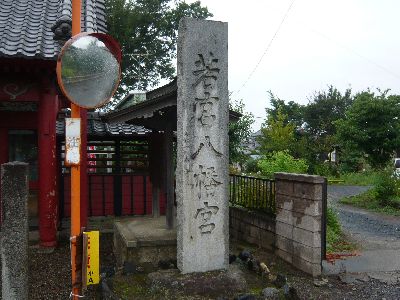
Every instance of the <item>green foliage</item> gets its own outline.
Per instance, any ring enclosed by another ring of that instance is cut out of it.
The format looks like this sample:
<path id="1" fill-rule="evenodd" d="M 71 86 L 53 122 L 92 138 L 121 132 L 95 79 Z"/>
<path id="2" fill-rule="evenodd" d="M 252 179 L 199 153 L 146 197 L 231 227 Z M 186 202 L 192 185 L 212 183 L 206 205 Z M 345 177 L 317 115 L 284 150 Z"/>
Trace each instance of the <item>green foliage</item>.
<path id="1" fill-rule="evenodd" d="M 329 207 L 327 209 L 327 217 L 326 240 L 326 249 L 328 253 L 333 253 L 354 250 L 354 245 L 346 241 L 343 235 L 341 225 L 336 211 L 333 208 Z"/>
<path id="2" fill-rule="evenodd" d="M 333 136 L 336 132 L 335 121 L 344 117 L 346 111 L 351 105 L 353 101 L 353 97 L 351 95 L 351 89 L 347 89 L 343 95 L 337 89 L 332 86 L 329 86 L 328 91 L 324 91 L 316 92 L 307 106 L 305 106 L 303 110 L 304 112 L 303 116 L 305 124 L 306 131 L 315 136 L 320 137 Z"/>
<path id="3" fill-rule="evenodd" d="M 122 0 L 106 0 L 105 2 L 107 23 L 108 27 L 108 34 L 112 35 L 121 45 L 123 55 L 122 60 L 122 70 L 121 83 L 117 92 L 116 98 L 120 98 L 125 95 L 131 90 L 137 89 L 141 89 L 145 90 L 148 86 L 153 86 L 159 82 L 161 78 L 170 79 L 174 74 L 175 70 L 173 64 L 173 60 L 176 55 L 176 46 L 177 32 L 179 21 L 182 17 L 190 17 L 202 19 L 212 16 L 206 7 L 202 7 L 200 1 L 196 1 L 192 3 L 187 3 L 181 0 L 172 1 L 170 0 L 138 0 L 134 1 Z M 139 56 L 137 55 L 148 54 L 147 56 Z"/>
<path id="4" fill-rule="evenodd" d="M 245 163 L 245 167 L 244 169 L 245 173 L 256 173 L 260 171 L 259 167 L 258 166 L 258 160 L 250 157 Z"/>
<path id="5" fill-rule="evenodd" d="M 264 124 L 262 130 L 263 135 L 260 139 L 260 153 L 266 155 L 273 151 L 279 151 L 288 150 L 292 156 L 306 160 L 310 167 L 308 171 L 332 175 L 337 171 L 330 168 L 325 168 L 324 162 L 329 159 L 328 154 L 336 148 L 337 142 L 335 134 L 336 130 L 334 122 L 345 116 L 345 112 L 354 101 L 349 88 L 343 94 L 331 85 L 327 91 L 315 92 L 307 106 L 302 106 L 292 101 L 286 103 L 285 101 L 278 98 L 270 92 L 270 98 L 271 108 L 266 108 L 267 116 L 267 120 Z"/>
<path id="6" fill-rule="evenodd" d="M 340 152 L 340 165 L 339 169 L 340 173 L 353 173 L 361 171 L 363 167 L 365 161 L 362 152 L 356 149 L 355 148 L 354 146 L 350 146 L 349 142 L 345 144 L 348 146 L 343 147 Z"/>
<path id="7" fill-rule="evenodd" d="M 293 101 L 289 101 L 287 104 L 284 100 L 277 98 L 270 90 L 269 92 L 270 102 L 271 108 L 266 108 L 266 112 L 268 120 L 273 119 L 278 120 L 278 113 L 282 114 L 286 116 L 285 123 L 292 123 L 297 127 L 301 127 L 303 123 L 303 106 Z"/>
<path id="8" fill-rule="evenodd" d="M 384 171 L 380 177 L 379 177 L 377 182 L 374 188 L 375 198 L 379 203 L 382 206 L 386 206 L 390 205 L 392 197 L 393 198 L 399 195 L 399 183 L 398 179 L 394 176 L 393 175 L 391 171 Z"/>
<path id="9" fill-rule="evenodd" d="M 232 165 L 229 165 L 229 174 L 236 175 L 240 175 L 241 173 L 241 171 L 236 167 Z"/>
<path id="10" fill-rule="evenodd" d="M 259 151 L 264 154 L 270 153 L 276 151 L 285 151 L 290 149 L 295 142 L 295 125 L 292 123 L 287 121 L 287 116 L 279 109 L 277 112 L 276 117 L 269 116 L 267 122 L 266 127 L 262 127 L 261 130 L 262 135 L 259 138 L 260 147 Z"/>
<path id="11" fill-rule="evenodd" d="M 342 173 L 335 179 L 339 179 L 344 182 L 342 183 L 345 185 L 355 185 L 368 186 L 372 186 L 376 184 L 382 175 L 380 171 L 369 170 L 369 171 L 360 172 L 356 172 Z"/>
<path id="12" fill-rule="evenodd" d="M 389 200 L 386 206 L 382 206 L 382 203 L 376 199 L 376 193 L 374 189 L 371 189 L 363 193 L 355 196 L 341 198 L 340 202 L 344 204 L 351 205 L 373 211 L 390 215 L 400 216 L 400 199 L 398 196 Z"/>
<path id="13" fill-rule="evenodd" d="M 331 164 L 331 163 L 326 162 L 324 163 L 319 163 L 312 166 L 313 167 L 312 174 L 328 177 L 335 177 L 339 175 L 337 166 L 335 164 Z"/>
<path id="14" fill-rule="evenodd" d="M 251 127 L 254 122 L 254 117 L 252 114 L 245 111 L 245 106 L 242 100 L 233 102 L 229 102 L 229 109 L 239 113 L 242 115 L 238 121 L 229 123 L 229 129 L 228 133 L 229 137 L 229 163 L 238 163 L 242 166 L 247 159 L 247 155 L 245 153 L 245 144 L 248 143 L 252 132 Z"/>
<path id="15" fill-rule="evenodd" d="M 308 169 L 308 166 L 305 160 L 300 159 L 296 159 L 287 152 L 289 151 L 279 151 L 274 153 L 270 156 L 261 159 L 258 163 L 262 175 L 272 178 L 274 173 L 277 172 L 300 173 L 306 173 Z"/>
<path id="16" fill-rule="evenodd" d="M 317 164 L 323 162 L 328 159 L 327 154 L 331 152 L 337 143 L 335 136 L 336 132 L 335 121 L 344 117 L 346 111 L 350 106 L 353 101 L 353 97 L 351 95 L 351 90 L 347 89 L 344 94 L 340 93 L 337 89 L 332 86 L 329 86 L 328 91 L 321 91 L 315 93 L 308 104 L 303 109 L 304 130 L 310 138 L 309 140 L 312 145 L 309 149 L 312 156 L 309 162 Z"/>
<path id="17" fill-rule="evenodd" d="M 374 211 L 382 212 L 388 214 L 400 215 L 400 181 L 398 177 L 393 174 L 393 170 L 389 168 L 382 171 L 372 171 L 360 173 L 347 174 L 348 178 L 354 179 L 351 181 L 347 180 L 346 184 L 356 184 L 363 183 L 367 185 L 374 185 L 374 187 L 367 191 L 359 195 L 348 197 L 341 199 L 341 203 L 348 204 Z"/>
<path id="18" fill-rule="evenodd" d="M 394 151 L 400 147 L 400 96 L 387 96 L 387 91 L 382 92 L 378 95 L 368 91 L 356 95 L 354 102 L 347 112 L 345 117 L 334 123 L 337 125 L 337 138 L 343 149 L 349 148 L 358 150 L 360 152 L 365 154 L 367 160 L 373 168 L 381 169 L 385 167 L 391 158 Z"/>
<path id="19" fill-rule="evenodd" d="M 332 231 L 337 234 L 340 234 L 341 232 L 341 226 L 337 214 L 332 207 L 328 207 L 327 210 L 327 225 L 330 229 Z"/>
<path id="20" fill-rule="evenodd" d="M 326 240 L 327 252 L 335 252 L 334 248 L 336 244 L 337 245 L 341 238 L 342 232 L 341 226 L 339 220 L 337 213 L 330 207 L 327 208 L 326 223 L 327 221 L 326 228 Z"/>

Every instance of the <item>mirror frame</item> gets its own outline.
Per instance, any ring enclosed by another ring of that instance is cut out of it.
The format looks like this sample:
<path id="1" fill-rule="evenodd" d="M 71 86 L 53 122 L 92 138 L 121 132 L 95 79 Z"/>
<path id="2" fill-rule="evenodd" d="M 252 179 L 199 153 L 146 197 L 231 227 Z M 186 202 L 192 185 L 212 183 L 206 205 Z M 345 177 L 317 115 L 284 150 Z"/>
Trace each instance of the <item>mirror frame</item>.
<path id="1" fill-rule="evenodd" d="M 98 108 L 104 105 L 110 101 L 112 97 L 115 93 L 119 85 L 121 77 L 121 65 L 122 55 L 120 46 L 116 40 L 109 35 L 103 33 L 99 33 L 91 32 L 93 33 L 84 32 L 73 36 L 65 43 L 60 52 L 58 56 L 57 61 L 56 71 L 58 84 L 61 90 L 65 96 L 69 101 L 82 108 L 91 109 Z M 75 41 L 86 36 L 91 36 L 96 38 L 105 44 L 105 45 L 114 56 L 117 60 L 119 68 L 118 74 L 118 78 L 116 86 L 112 92 L 111 97 L 103 100 L 95 106 L 83 106 L 79 104 L 72 100 L 72 99 L 66 90 L 63 83 L 61 73 L 62 63 L 62 59 L 65 52 Z"/>

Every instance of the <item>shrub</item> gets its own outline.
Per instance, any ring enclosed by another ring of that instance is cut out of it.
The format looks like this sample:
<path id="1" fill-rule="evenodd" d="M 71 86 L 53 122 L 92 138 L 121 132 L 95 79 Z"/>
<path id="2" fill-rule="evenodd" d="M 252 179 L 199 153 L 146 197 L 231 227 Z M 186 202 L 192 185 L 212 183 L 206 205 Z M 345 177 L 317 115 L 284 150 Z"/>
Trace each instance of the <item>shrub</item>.
<path id="1" fill-rule="evenodd" d="M 244 168 L 246 173 L 256 173 L 260 171 L 260 170 L 258 166 L 258 160 L 250 157 L 246 162 L 245 164 L 245 168 Z"/>
<path id="2" fill-rule="evenodd" d="M 398 180 L 392 173 L 392 172 L 387 171 L 382 173 L 382 174 L 383 175 L 378 178 L 377 183 L 374 189 L 376 201 L 377 200 L 381 206 L 387 206 L 391 204 L 391 199 L 398 195 L 399 185 Z"/>
<path id="3" fill-rule="evenodd" d="M 337 166 L 335 164 L 326 162 L 327 163 L 321 163 L 313 165 L 311 172 L 314 174 L 327 177 L 336 177 L 339 175 Z"/>
<path id="4" fill-rule="evenodd" d="M 240 169 L 236 166 L 230 164 L 229 167 L 229 174 L 240 175 L 241 173 Z"/>
<path id="5" fill-rule="evenodd" d="M 289 151 L 279 151 L 273 153 L 270 157 L 266 157 L 258 161 L 258 166 L 261 171 L 262 175 L 272 178 L 274 173 L 277 172 L 300 173 L 306 173 L 308 169 L 308 166 L 305 160 L 300 159 L 296 159 L 287 152 Z"/>

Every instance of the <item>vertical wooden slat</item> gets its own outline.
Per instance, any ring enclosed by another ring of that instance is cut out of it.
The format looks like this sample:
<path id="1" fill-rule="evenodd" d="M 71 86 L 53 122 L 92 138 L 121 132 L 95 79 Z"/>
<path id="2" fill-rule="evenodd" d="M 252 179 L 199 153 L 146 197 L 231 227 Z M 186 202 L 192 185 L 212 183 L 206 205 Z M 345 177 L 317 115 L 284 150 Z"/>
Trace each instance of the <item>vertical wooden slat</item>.
<path id="1" fill-rule="evenodd" d="M 114 198 L 114 213 L 117 217 L 122 215 L 122 188 L 121 167 L 121 144 L 119 140 L 118 140 L 116 141 L 115 142 L 115 147 L 114 168 L 114 174 L 113 186 Z"/>
<path id="2" fill-rule="evenodd" d="M 134 175 L 130 175 L 130 211 L 131 215 L 134 215 L 134 185 L 133 187 L 134 181 Z"/>
<path id="3" fill-rule="evenodd" d="M 92 199 L 92 176 L 90 175 L 88 175 L 88 193 L 89 197 L 88 195 L 89 200 L 88 198 L 89 212 L 90 216 L 93 216 L 93 212 Z"/>
<path id="4" fill-rule="evenodd" d="M 102 180 L 102 211 L 104 217 L 106 215 L 105 202 L 105 175 L 103 175 L 101 176 Z"/>
<path id="5" fill-rule="evenodd" d="M 171 229 L 175 227 L 176 219 L 176 211 L 174 203 L 174 173 L 173 150 L 173 135 L 172 124 L 168 124 L 166 129 L 164 133 L 164 144 L 163 142 L 164 150 L 164 156 L 165 164 L 164 162 L 165 170 L 165 185 L 167 202 L 166 217 L 167 228 Z"/>
<path id="6" fill-rule="evenodd" d="M 146 183 L 147 179 L 145 175 L 143 177 L 143 192 L 144 210 L 143 214 L 146 215 L 147 213 L 147 187 Z"/>

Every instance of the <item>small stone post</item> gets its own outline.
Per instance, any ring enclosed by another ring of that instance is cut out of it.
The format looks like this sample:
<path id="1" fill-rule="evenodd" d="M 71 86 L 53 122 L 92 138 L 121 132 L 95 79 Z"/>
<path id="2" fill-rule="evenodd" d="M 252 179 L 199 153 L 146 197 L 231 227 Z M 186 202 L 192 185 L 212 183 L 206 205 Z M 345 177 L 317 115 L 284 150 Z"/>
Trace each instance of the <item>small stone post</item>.
<path id="1" fill-rule="evenodd" d="M 27 204 L 28 198 L 28 164 L 19 162 L 12 162 L 1 165 L 1 203 L 2 207 L 1 246 L 2 278 L 2 298 L 10 300 L 23 300 L 28 299 L 28 208 Z"/>
<path id="2" fill-rule="evenodd" d="M 177 212 L 177 257 L 178 267 L 182 273 L 201 272 L 228 268 L 229 237 L 228 176 L 228 23 L 185 18 L 180 21 L 178 33 L 178 59 L 177 82 L 178 86 L 177 109 L 177 135 L 178 145 L 176 178 Z"/>

